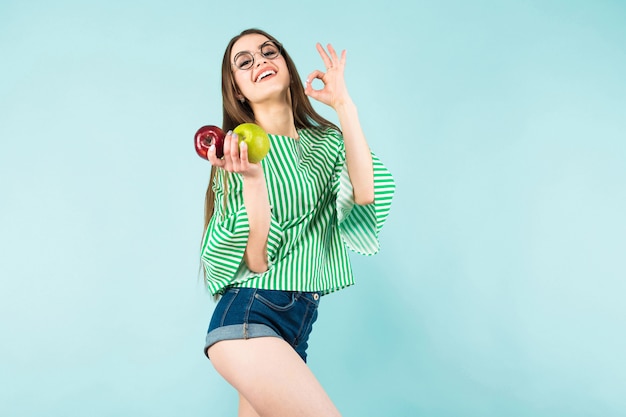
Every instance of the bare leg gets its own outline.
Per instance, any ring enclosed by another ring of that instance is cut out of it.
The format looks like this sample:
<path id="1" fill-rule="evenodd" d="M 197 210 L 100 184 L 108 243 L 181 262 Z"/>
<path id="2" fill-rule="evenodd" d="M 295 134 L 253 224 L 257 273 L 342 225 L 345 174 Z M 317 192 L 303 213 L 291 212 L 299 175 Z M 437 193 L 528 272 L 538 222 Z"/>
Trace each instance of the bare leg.
<path id="1" fill-rule="evenodd" d="M 259 417 L 259 415 L 245 398 L 242 394 L 239 394 L 239 404 L 238 417 Z"/>
<path id="2" fill-rule="evenodd" d="M 232 340 L 220 341 L 209 348 L 209 354 L 212 363 L 218 372 L 236 389 L 261 417 L 341 417 L 339 412 L 308 367 L 290 345 L 280 338 L 272 337 L 262 337 L 244 340 Z"/>

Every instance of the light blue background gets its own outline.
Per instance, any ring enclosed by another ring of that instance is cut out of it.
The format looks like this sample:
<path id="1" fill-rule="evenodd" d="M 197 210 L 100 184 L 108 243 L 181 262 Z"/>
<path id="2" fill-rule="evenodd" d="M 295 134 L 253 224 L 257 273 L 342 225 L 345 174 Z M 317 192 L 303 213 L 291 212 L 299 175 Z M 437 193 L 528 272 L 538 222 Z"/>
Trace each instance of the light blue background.
<path id="1" fill-rule="evenodd" d="M 29 1 L 3 0 L 0 6 L 0 318 L 0 416 L 235 416 L 236 395 L 201 354 L 204 335 L 214 303 L 200 285 L 198 252 L 202 229 L 202 205 L 210 167 L 193 152 L 192 135 L 200 125 L 221 123 L 220 60 L 227 40 L 246 27 L 260 27 L 280 38 L 295 60 L 302 77 L 323 66 L 314 46 L 317 41 L 348 50 L 347 81 L 372 147 L 396 177 L 397 192 L 392 212 L 381 236 L 381 252 L 373 258 L 353 256 L 357 286 L 323 299 L 321 315 L 311 340 L 310 365 L 345 416 L 616 416 L 626 414 L 625 258 L 626 242 L 626 4 L 622 1 L 435 1 L 407 2 L 317 1 Z M 336 122 L 334 114 L 317 105 L 317 109 Z"/>

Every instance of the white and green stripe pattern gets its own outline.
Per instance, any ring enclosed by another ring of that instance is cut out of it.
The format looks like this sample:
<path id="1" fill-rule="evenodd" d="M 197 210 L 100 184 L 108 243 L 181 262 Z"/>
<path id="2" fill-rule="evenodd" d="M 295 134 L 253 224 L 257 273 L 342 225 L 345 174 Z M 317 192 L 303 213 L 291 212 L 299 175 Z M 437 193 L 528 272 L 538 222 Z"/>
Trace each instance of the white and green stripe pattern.
<path id="1" fill-rule="evenodd" d="M 250 272 L 243 261 L 249 230 L 248 218 L 242 195 L 243 179 L 237 174 L 227 175 L 228 186 L 226 210 L 224 210 L 224 171 L 218 171 L 213 186 L 215 193 L 215 212 L 207 228 L 202 249 L 202 258 L 207 274 L 207 288 L 215 294 L 230 286 L 297 291 L 315 291 L 326 293 L 354 284 L 346 247 L 365 256 L 375 254 L 379 248 L 378 235 L 389 213 L 395 186 L 392 176 L 374 154 L 375 203 L 365 206 L 355 205 L 345 162 L 345 149 L 341 135 L 333 130 L 299 130 L 299 140 L 283 136 L 270 135 L 271 150 L 262 162 L 272 209 L 268 246 L 269 270 L 261 274 Z"/>

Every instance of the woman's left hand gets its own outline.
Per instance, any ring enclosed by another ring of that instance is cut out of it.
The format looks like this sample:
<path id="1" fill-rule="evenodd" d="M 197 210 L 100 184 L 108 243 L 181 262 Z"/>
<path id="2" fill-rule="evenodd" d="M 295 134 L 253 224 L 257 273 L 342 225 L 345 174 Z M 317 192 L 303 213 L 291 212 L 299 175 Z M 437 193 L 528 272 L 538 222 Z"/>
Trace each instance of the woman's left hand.
<path id="1" fill-rule="evenodd" d="M 345 82 L 344 73 L 346 58 L 346 50 L 342 51 L 340 59 L 331 44 L 327 44 L 328 54 L 319 42 L 316 47 L 326 67 L 326 72 L 315 70 L 307 77 L 305 88 L 305 93 L 310 97 L 325 104 L 330 106 L 335 109 L 339 106 L 349 101 L 350 99 Z M 312 87 L 312 82 L 316 79 L 321 80 L 324 85 L 321 89 L 317 90 Z"/>

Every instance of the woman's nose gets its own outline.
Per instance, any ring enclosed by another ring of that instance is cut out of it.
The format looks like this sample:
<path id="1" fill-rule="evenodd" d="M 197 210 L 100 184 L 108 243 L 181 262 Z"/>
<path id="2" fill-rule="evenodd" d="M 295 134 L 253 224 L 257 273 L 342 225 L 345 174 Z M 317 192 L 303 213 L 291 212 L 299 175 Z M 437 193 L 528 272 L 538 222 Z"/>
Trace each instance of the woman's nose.
<path id="1" fill-rule="evenodd" d="M 262 64 L 260 63 L 265 63 L 267 61 L 265 57 L 261 54 L 259 52 L 259 60 L 255 59 L 255 63 L 257 68 Z M 257 54 L 256 52 L 255 55 Z"/>

